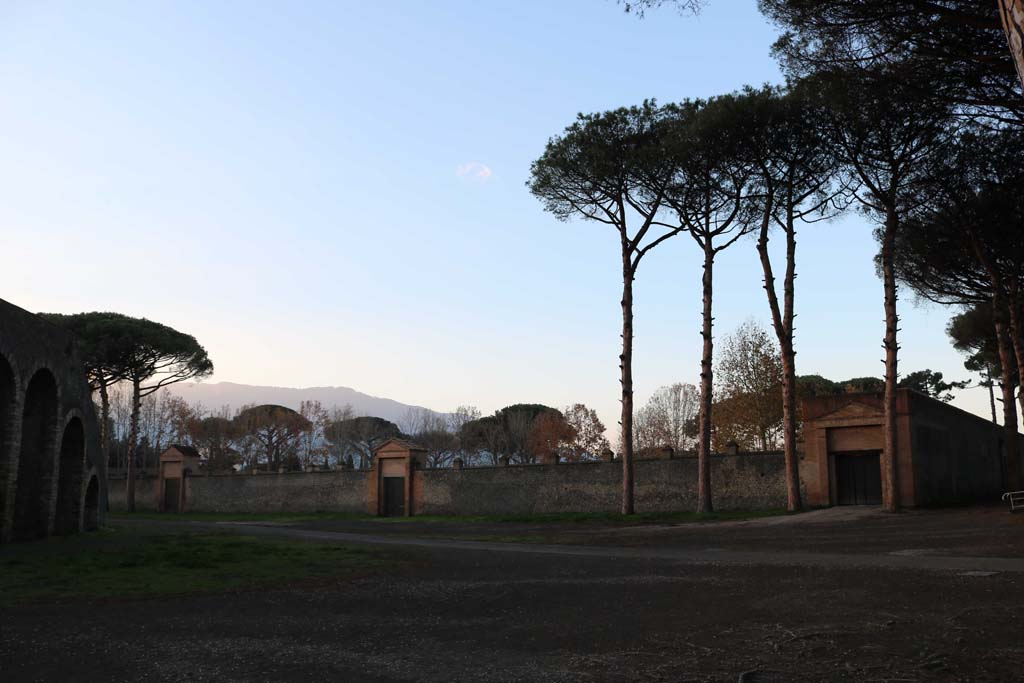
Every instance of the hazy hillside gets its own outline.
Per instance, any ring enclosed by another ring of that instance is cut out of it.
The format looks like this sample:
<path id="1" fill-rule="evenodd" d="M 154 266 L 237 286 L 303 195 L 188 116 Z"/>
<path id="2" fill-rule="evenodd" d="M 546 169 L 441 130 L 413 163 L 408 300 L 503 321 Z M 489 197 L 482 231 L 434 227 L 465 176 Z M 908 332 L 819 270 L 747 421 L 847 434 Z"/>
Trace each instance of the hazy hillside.
<path id="1" fill-rule="evenodd" d="M 190 403 L 202 403 L 206 408 L 214 409 L 226 405 L 236 408 L 246 404 L 276 404 L 297 409 L 302 400 L 317 400 L 327 409 L 337 406 L 351 405 L 356 415 L 369 415 L 381 417 L 401 425 L 404 417 L 410 408 L 418 410 L 423 407 L 404 404 L 390 399 L 372 396 L 347 387 L 326 387 L 294 388 L 267 386 L 258 386 L 226 382 L 204 383 L 182 383 L 169 386 L 169 390 Z"/>

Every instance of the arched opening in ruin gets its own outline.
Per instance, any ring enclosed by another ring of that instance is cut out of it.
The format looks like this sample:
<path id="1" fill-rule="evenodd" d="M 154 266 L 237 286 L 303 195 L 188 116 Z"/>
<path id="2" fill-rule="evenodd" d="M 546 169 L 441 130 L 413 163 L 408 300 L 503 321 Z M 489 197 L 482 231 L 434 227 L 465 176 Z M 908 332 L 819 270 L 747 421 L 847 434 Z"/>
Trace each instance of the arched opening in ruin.
<path id="1" fill-rule="evenodd" d="M 81 420 L 76 417 L 70 420 L 65 428 L 61 443 L 59 462 L 58 492 L 55 522 L 55 534 L 67 534 L 77 532 L 79 528 L 81 497 L 85 450 L 84 428 Z"/>
<path id="2" fill-rule="evenodd" d="M 26 389 L 21 427 L 21 444 L 18 462 L 13 535 L 15 539 L 22 540 L 44 537 L 47 533 L 54 475 L 55 439 L 57 430 L 58 398 L 56 381 L 48 370 L 43 369 L 35 373 Z"/>
<path id="3" fill-rule="evenodd" d="M 13 414 L 16 408 L 15 397 L 15 380 L 13 371 L 8 361 L 0 354 L 0 532 L 4 528 L 8 512 L 7 483 L 14 475 L 14 454 L 12 446 L 13 436 L 10 427 L 13 423 Z"/>
<path id="4" fill-rule="evenodd" d="M 83 531 L 93 531 L 97 529 L 99 525 L 99 487 L 98 478 L 94 475 L 90 479 L 85 493 L 83 507 Z"/>

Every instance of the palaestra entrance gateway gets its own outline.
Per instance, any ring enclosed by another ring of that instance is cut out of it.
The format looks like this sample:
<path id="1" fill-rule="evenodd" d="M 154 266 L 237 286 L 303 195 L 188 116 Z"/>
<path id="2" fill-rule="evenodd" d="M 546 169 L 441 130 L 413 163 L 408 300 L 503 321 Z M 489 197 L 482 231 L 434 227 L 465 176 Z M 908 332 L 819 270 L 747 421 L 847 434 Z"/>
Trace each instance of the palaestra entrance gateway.
<path id="1" fill-rule="evenodd" d="M 897 484 L 901 506 L 914 506 L 959 502 L 997 500 L 1000 493 L 1020 477 L 1020 463 L 1009 463 L 1003 454 L 1003 428 L 982 418 L 908 389 L 899 389 L 896 394 Z M 883 442 L 883 398 L 881 394 L 857 393 L 810 398 L 802 402 L 804 449 L 800 463 L 801 482 L 806 486 L 806 503 L 813 506 L 836 505 L 879 505 L 883 503 L 882 472 L 884 465 Z"/>

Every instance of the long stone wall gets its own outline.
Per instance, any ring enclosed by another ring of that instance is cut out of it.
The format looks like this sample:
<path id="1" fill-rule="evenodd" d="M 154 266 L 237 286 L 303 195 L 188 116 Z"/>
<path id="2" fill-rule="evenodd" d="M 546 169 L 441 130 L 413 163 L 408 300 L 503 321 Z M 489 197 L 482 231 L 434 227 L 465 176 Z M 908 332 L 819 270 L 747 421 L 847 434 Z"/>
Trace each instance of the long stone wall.
<path id="1" fill-rule="evenodd" d="M 415 514 L 445 515 L 558 513 L 563 512 L 616 512 L 621 506 L 621 463 L 595 462 L 591 463 L 509 467 L 496 467 L 416 471 L 413 500 Z M 786 502 L 783 462 L 780 452 L 736 455 L 717 455 L 712 458 L 712 490 L 715 509 L 764 509 L 784 507 Z M 643 460 L 635 462 L 636 512 L 690 510 L 696 507 L 697 459 L 689 457 L 669 460 Z"/>
<path id="2" fill-rule="evenodd" d="M 225 512 L 316 512 L 320 511 L 365 513 L 367 506 L 367 479 L 370 473 L 365 471 L 338 471 L 329 472 L 287 473 L 279 474 L 191 476 L 187 478 L 186 509 L 190 511 Z"/>
<path id="3" fill-rule="evenodd" d="M 138 475 L 136 479 L 135 496 L 136 510 L 150 512 L 157 511 L 158 477 L 154 475 Z M 127 507 L 127 477 L 122 476 L 111 476 L 108 482 L 108 494 L 110 509 L 116 511 L 124 511 Z"/>
<path id="4" fill-rule="evenodd" d="M 572 464 L 415 470 L 413 478 L 413 510 L 415 514 L 443 515 L 490 515 L 577 512 L 616 512 L 621 506 L 621 465 L 618 461 Z M 276 474 L 192 475 L 186 478 L 185 506 L 187 511 L 248 513 L 271 512 L 371 512 L 370 487 L 376 474 L 367 470 Z M 785 507 L 784 469 L 781 452 L 712 456 L 713 501 L 716 509 L 764 509 Z M 636 508 L 638 512 L 692 510 L 696 505 L 697 460 L 693 456 L 667 460 L 641 460 L 636 462 Z M 136 480 L 136 509 L 147 511 L 156 510 L 158 481 L 154 475 Z M 111 509 L 125 509 L 125 479 L 110 481 Z"/>
<path id="5" fill-rule="evenodd" d="M 276 474 L 190 475 L 186 478 L 185 506 L 187 511 L 206 512 L 253 513 L 268 512 L 317 512 L 321 511 L 365 513 L 367 508 L 367 481 L 370 471 L 338 471 L 332 472 L 288 473 Z M 158 510 L 159 479 L 155 474 L 136 478 L 136 510 L 150 512 Z M 126 480 L 122 477 L 110 480 L 109 491 L 111 509 L 117 511 L 126 510 Z"/>

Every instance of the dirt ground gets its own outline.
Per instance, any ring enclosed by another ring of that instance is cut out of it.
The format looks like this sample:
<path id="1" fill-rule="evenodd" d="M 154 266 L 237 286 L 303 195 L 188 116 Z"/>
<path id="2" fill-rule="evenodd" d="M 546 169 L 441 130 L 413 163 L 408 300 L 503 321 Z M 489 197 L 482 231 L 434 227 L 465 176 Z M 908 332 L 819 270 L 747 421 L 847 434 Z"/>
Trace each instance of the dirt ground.
<path id="1" fill-rule="evenodd" d="M 430 523 L 318 522 L 295 525 L 192 525 L 253 533 L 409 545 L 415 560 L 403 569 L 324 586 L 177 599 L 27 606 L 0 611 L 0 681 L 27 681 L 1015 681 L 1024 673 L 1024 515 L 1011 516 L 1001 507 L 885 514 L 870 510 L 842 509 L 751 521 L 652 527 Z"/>
<path id="2" fill-rule="evenodd" d="M 499 540 L 641 547 L 665 547 L 698 549 L 717 548 L 734 550 L 857 553 L 897 553 L 989 557 L 1024 558 L 1024 514 L 1008 514 L 1006 506 L 980 506 L 951 509 L 913 510 L 890 515 L 875 507 L 838 507 L 817 510 L 801 514 L 707 523 L 615 525 L 581 522 L 531 524 L 510 522 L 387 521 L 361 520 L 304 522 L 285 526 L 311 530 L 380 535 L 413 536 L 423 538 L 456 538 L 472 540 Z"/>

